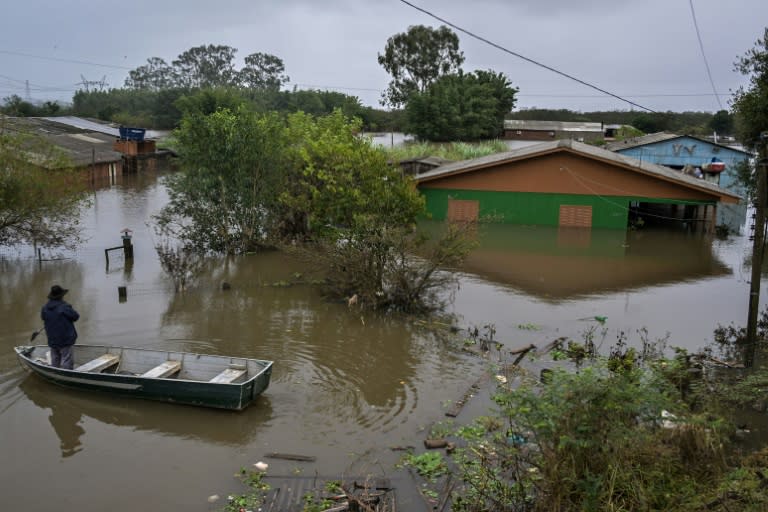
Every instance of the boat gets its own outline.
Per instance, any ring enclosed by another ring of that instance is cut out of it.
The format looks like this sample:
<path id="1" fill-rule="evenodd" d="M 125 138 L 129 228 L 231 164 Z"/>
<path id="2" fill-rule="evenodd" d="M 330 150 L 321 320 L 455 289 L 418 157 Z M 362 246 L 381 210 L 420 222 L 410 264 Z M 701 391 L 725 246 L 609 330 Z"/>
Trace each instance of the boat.
<path id="1" fill-rule="evenodd" d="M 252 403 L 269 385 L 273 361 L 182 352 L 110 346 L 75 344 L 73 348 L 74 369 L 70 370 L 50 366 L 48 345 L 20 346 L 14 348 L 21 365 L 50 382 L 67 387 L 101 391 L 147 399 L 183 404 L 234 410 L 242 410 Z"/>
<path id="2" fill-rule="evenodd" d="M 705 163 L 701 167 L 704 172 L 714 173 L 718 173 L 723 171 L 726 166 L 725 162 L 720 160 L 715 157 L 713 157 L 710 162 Z"/>

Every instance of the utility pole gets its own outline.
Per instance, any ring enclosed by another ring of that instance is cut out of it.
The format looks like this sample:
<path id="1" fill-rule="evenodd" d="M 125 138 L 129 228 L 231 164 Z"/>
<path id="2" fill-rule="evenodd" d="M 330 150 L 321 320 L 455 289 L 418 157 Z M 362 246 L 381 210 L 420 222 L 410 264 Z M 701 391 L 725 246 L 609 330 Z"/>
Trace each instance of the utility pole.
<path id="1" fill-rule="evenodd" d="M 744 357 L 744 367 L 751 367 L 754 363 L 757 341 L 757 323 L 759 308 L 761 273 L 764 254 L 765 238 L 765 214 L 768 191 L 768 179 L 765 175 L 768 171 L 768 151 L 766 147 L 768 143 L 768 132 L 762 132 L 760 136 L 760 147 L 756 164 L 756 175 L 757 186 L 755 206 L 755 222 L 749 304 L 746 346 Z"/>

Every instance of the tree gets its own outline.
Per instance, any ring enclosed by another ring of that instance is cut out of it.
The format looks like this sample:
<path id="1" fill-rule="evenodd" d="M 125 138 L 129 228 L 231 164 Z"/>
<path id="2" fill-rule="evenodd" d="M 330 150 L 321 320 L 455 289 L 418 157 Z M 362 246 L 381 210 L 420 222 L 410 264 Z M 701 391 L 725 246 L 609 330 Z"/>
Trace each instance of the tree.
<path id="1" fill-rule="evenodd" d="M 396 34 L 388 39 L 384 53 L 378 55 L 378 61 L 391 76 L 392 80 L 382 97 L 382 104 L 388 104 L 393 107 L 405 105 L 412 94 L 416 92 L 423 93 L 427 87 L 441 76 L 457 72 L 464 61 L 463 53 L 459 49 L 459 40 L 456 34 L 447 27 L 442 26 L 437 29 L 420 25 L 409 27 L 408 32 Z"/>
<path id="2" fill-rule="evenodd" d="M 708 126 L 712 130 L 717 133 L 723 135 L 727 135 L 733 132 L 734 125 L 733 116 L 726 110 L 720 110 L 714 114 Z"/>
<path id="3" fill-rule="evenodd" d="M 736 92 L 732 101 L 732 109 L 736 118 L 737 131 L 740 139 L 747 148 L 755 148 L 760 142 L 760 134 L 768 129 L 768 27 L 766 27 L 763 36 L 756 42 L 755 47 L 746 52 L 735 64 L 736 70 L 749 78 L 749 88 L 740 87 Z"/>
<path id="4" fill-rule="evenodd" d="M 245 65 L 238 73 L 238 81 L 240 85 L 247 88 L 260 89 L 279 90 L 281 86 L 288 82 L 289 78 L 284 74 L 284 63 L 281 59 L 273 55 L 257 52 L 246 56 L 244 60 Z"/>
<path id="5" fill-rule="evenodd" d="M 237 49 L 224 45 L 204 45 L 193 47 L 179 55 L 172 63 L 176 85 L 180 87 L 193 88 L 200 88 L 222 86 L 230 86 L 235 84 L 237 73 L 234 68 L 233 60 Z"/>
<path id="6" fill-rule="evenodd" d="M 147 64 L 130 71 L 128 77 L 125 81 L 125 87 L 131 89 L 135 89 L 157 91 L 173 87 L 176 81 L 173 68 L 167 64 L 164 59 L 156 57 L 147 58 Z"/>
<path id="7" fill-rule="evenodd" d="M 284 212 L 280 216 L 283 220 L 282 236 L 287 237 L 305 237 L 323 235 L 323 231 L 350 228 L 363 219 L 378 226 L 410 226 L 423 210 L 423 200 L 410 182 L 404 179 L 400 170 L 390 165 L 384 152 L 359 136 L 361 122 L 346 117 L 339 109 L 330 115 L 316 118 L 301 112 L 288 116 L 287 137 L 294 142 L 291 146 L 292 174 L 285 184 L 285 189 L 279 198 Z"/>
<path id="8" fill-rule="evenodd" d="M 61 247 L 72 248 L 80 241 L 79 212 L 85 188 L 85 180 L 80 179 L 71 168 L 66 158 L 55 148 L 39 137 L 26 134 L 11 134 L 0 129 L 0 245 L 35 244 L 42 247 L 53 248 Z"/>
<path id="9" fill-rule="evenodd" d="M 515 95 L 518 89 L 512 87 L 505 75 L 491 71 L 478 71 L 466 74 L 462 72 L 441 77 L 427 88 L 423 93 L 416 93 L 411 96 L 406 107 L 409 132 L 424 140 L 437 141 L 476 140 L 498 137 L 502 132 L 505 115 L 510 112 L 515 103 Z"/>
<path id="10" fill-rule="evenodd" d="M 199 253 L 212 252 L 230 254 L 244 253 L 256 250 L 264 244 L 270 231 L 271 213 L 282 186 L 281 180 L 285 173 L 285 129 L 277 113 L 261 116 L 241 107 L 236 110 L 220 110 L 208 115 L 198 112 L 185 116 L 176 132 L 179 150 L 185 170 L 172 176 L 168 183 L 170 200 L 157 217 L 159 230 L 166 235 L 171 235 L 181 240 L 185 246 Z"/>

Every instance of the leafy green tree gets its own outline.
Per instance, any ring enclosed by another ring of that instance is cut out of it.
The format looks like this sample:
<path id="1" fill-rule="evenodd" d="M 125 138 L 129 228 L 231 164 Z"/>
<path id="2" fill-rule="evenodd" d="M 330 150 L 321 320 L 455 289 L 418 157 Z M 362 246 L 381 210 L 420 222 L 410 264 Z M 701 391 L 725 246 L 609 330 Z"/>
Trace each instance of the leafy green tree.
<path id="1" fill-rule="evenodd" d="M 269 54 L 257 52 L 246 56 L 244 60 L 245 64 L 240 70 L 237 75 L 239 84 L 244 87 L 248 88 L 277 90 L 290 80 L 288 76 L 284 75 L 284 64 L 281 58 Z"/>
<path id="2" fill-rule="evenodd" d="M 490 71 L 477 71 L 466 74 L 462 72 L 452 75 L 443 76 L 429 86 L 425 92 L 413 94 L 409 100 L 406 109 L 409 131 L 421 139 L 433 141 L 477 140 L 498 137 L 502 132 L 505 115 L 509 113 L 514 105 L 517 91 L 503 74 Z"/>
<path id="3" fill-rule="evenodd" d="M 247 101 L 238 89 L 220 87 L 218 88 L 205 88 L 182 96 L 177 99 L 174 104 L 175 108 L 184 115 L 196 115 L 194 114 L 207 115 L 212 114 L 222 109 L 227 109 L 232 111 L 236 111 L 241 107 L 246 107 Z"/>
<path id="4" fill-rule="evenodd" d="M 169 203 L 157 217 L 160 231 L 182 240 L 185 246 L 199 253 L 212 252 L 231 254 L 243 253 L 256 250 L 263 245 L 270 231 L 271 216 L 285 175 L 285 132 L 283 123 L 277 114 L 260 116 L 240 106 L 236 111 L 220 110 L 208 115 L 198 112 L 184 117 L 176 134 L 179 152 L 183 160 L 184 170 L 171 176 L 168 183 L 170 198 Z"/>
<path id="5" fill-rule="evenodd" d="M 33 104 L 24 100 L 19 96 L 14 94 L 3 99 L 4 105 L 1 110 L 4 113 L 11 116 L 20 117 L 28 117 L 36 115 L 36 110 Z"/>
<path id="6" fill-rule="evenodd" d="M 235 85 L 237 73 L 234 67 L 234 60 L 237 49 L 224 45 L 212 45 L 208 44 L 191 48 L 178 56 L 172 63 L 176 87 L 199 88 Z"/>
<path id="7" fill-rule="evenodd" d="M 708 125 L 711 130 L 721 135 L 727 135 L 733 133 L 734 125 L 733 116 L 726 110 L 721 110 L 715 113 Z"/>
<path id="8" fill-rule="evenodd" d="M 286 190 L 279 196 L 284 209 L 282 217 L 288 229 L 283 229 L 283 235 L 301 235 L 320 234 L 327 229 L 348 228 L 355 225 L 359 219 L 373 219 L 377 226 L 406 226 L 412 224 L 423 209 L 423 201 L 411 183 L 404 179 L 399 169 L 390 165 L 384 152 L 372 146 L 369 141 L 358 136 L 361 126 L 359 121 L 348 118 L 338 109 L 330 115 L 316 118 L 301 112 L 288 116 L 287 137 L 293 142 L 291 159 L 294 163 L 293 175 L 286 183 Z"/>
<path id="9" fill-rule="evenodd" d="M 757 41 L 754 48 L 747 51 L 735 64 L 737 70 L 749 78 L 749 85 L 747 89 L 740 87 L 733 96 L 732 107 L 736 120 L 737 131 L 741 141 L 749 148 L 754 148 L 760 143 L 760 134 L 768 129 L 768 27 L 766 27 L 762 38 Z"/>
<path id="10" fill-rule="evenodd" d="M 421 25 L 409 27 L 407 32 L 397 34 L 389 38 L 385 46 L 384 54 L 378 54 L 378 61 L 393 78 L 382 98 L 382 103 L 395 107 L 405 105 L 412 94 L 425 92 L 428 86 L 441 76 L 457 72 L 464 61 L 464 55 L 459 49 L 459 40 L 457 35 L 446 26 L 435 29 Z"/>
<path id="11" fill-rule="evenodd" d="M 63 247 L 72 248 L 80 241 L 79 210 L 85 192 L 85 180 L 77 175 L 64 155 L 44 140 L 34 135 L 6 132 L 0 125 L 0 246 L 11 246 L 19 244 L 35 244 L 42 247 L 53 248 Z"/>
<path id="12" fill-rule="evenodd" d="M 157 91 L 174 87 L 176 84 L 176 79 L 174 70 L 164 59 L 157 57 L 152 57 L 147 59 L 147 64 L 140 66 L 133 70 L 129 71 L 129 76 L 125 79 L 125 88 Z"/>

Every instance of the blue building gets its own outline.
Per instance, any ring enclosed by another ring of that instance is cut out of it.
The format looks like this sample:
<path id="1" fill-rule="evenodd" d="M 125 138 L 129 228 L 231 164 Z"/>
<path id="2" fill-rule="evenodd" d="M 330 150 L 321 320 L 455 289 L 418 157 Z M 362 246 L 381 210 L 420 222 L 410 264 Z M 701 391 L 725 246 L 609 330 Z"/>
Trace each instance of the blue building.
<path id="1" fill-rule="evenodd" d="M 740 204 L 723 204 L 717 211 L 716 225 L 726 225 L 731 232 L 740 233 L 745 222 L 747 207 L 746 192 L 737 182 L 736 167 L 754 156 L 750 153 L 737 148 L 715 143 L 704 139 L 686 135 L 679 135 L 661 132 L 610 143 L 606 145 L 606 149 L 640 160 L 676 169 L 687 174 L 691 174 L 712 182 L 742 197 Z"/>

